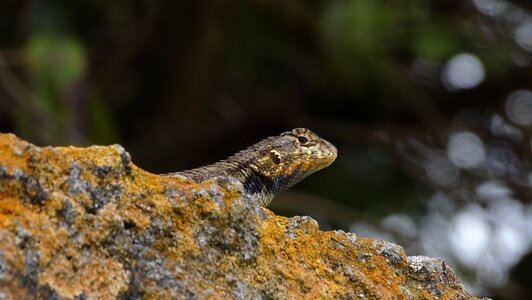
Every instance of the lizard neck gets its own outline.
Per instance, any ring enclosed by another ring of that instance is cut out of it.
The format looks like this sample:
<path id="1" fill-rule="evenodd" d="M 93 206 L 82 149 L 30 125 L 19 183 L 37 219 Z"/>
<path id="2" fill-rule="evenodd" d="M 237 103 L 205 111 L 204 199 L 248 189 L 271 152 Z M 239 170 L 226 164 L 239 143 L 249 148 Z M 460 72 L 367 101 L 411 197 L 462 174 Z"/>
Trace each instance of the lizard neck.
<path id="1" fill-rule="evenodd" d="M 282 178 L 271 179 L 259 173 L 255 172 L 252 164 L 256 161 L 250 156 L 247 160 L 242 160 L 243 156 L 232 156 L 224 160 L 208 165 L 193 169 L 182 171 L 175 173 L 186 177 L 198 182 L 204 181 L 215 176 L 225 176 L 237 179 L 243 186 L 245 193 L 257 200 L 261 205 L 265 206 L 269 204 L 273 198 L 275 194 L 285 190 L 294 184 L 288 185 L 289 181 Z"/>

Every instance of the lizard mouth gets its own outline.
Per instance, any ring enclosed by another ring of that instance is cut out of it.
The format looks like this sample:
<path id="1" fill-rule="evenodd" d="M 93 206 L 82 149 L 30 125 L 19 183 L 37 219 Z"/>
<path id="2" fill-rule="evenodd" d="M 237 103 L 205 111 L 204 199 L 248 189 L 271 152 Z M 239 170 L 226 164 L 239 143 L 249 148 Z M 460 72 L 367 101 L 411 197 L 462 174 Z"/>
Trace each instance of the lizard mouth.
<path id="1" fill-rule="evenodd" d="M 337 157 L 338 151 L 336 147 L 329 142 L 323 139 L 325 151 L 321 151 L 320 155 L 318 155 L 319 159 L 319 161 L 317 165 L 319 167 L 313 171 L 317 171 L 326 167 L 327 167 L 333 163 Z"/>

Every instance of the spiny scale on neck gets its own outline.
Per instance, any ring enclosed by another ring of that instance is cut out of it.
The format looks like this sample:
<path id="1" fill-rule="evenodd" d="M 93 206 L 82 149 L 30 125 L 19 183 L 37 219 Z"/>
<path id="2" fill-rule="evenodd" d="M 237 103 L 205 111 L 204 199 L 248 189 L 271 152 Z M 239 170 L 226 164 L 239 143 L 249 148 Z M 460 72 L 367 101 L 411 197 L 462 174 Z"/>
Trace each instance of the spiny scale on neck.
<path id="1" fill-rule="evenodd" d="M 275 194 L 279 193 L 289 188 L 314 172 L 326 167 L 336 159 L 337 151 L 334 146 L 307 129 L 297 128 L 291 131 L 285 132 L 277 136 L 267 138 L 237 153 L 226 159 L 216 163 L 194 169 L 167 174 L 171 176 L 183 176 L 199 182 L 215 177 L 224 176 L 233 177 L 242 183 L 245 192 L 257 200 L 261 205 L 266 206 L 270 203 Z"/>

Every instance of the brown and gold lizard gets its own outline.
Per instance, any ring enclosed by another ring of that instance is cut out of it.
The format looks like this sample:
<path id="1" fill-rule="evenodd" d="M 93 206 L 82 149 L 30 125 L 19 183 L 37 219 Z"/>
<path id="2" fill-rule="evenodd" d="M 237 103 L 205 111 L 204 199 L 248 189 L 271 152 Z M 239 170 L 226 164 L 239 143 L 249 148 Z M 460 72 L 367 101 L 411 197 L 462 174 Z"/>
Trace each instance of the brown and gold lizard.
<path id="1" fill-rule="evenodd" d="M 291 131 L 284 132 L 277 136 L 269 137 L 219 162 L 193 169 L 172 173 L 164 174 L 170 176 L 183 176 L 197 182 L 201 182 L 214 177 L 224 176 L 233 177 L 241 183 L 246 193 L 257 200 L 263 206 L 269 205 L 275 195 L 291 187 L 311 174 L 328 166 L 336 159 L 337 149 L 330 143 L 306 128 L 296 128 Z"/>

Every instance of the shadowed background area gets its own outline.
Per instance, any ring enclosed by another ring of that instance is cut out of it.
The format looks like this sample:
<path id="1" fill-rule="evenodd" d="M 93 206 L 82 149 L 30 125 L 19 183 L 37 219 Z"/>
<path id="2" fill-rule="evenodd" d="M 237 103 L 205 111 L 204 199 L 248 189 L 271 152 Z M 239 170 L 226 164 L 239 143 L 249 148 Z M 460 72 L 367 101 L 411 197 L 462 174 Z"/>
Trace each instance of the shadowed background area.
<path id="1" fill-rule="evenodd" d="M 270 208 L 280 215 L 310 215 L 319 221 L 321 229 L 341 229 L 402 244 L 409 255 L 441 256 L 455 269 L 474 294 L 492 296 L 501 299 L 526 299 L 532 294 L 527 280 L 531 277 L 532 205 L 531 127 L 532 123 L 532 4 L 528 1 L 484 0 L 453 1 L 435 0 L 405 0 L 285 1 L 275 0 L 223 1 L 21 1 L 9 0 L 0 2 L 0 132 L 12 132 L 38 145 L 83 145 L 120 143 L 130 152 L 136 165 L 155 173 L 171 172 L 215 162 L 265 137 L 297 127 L 307 127 L 337 146 L 340 155 L 335 163 L 274 200 Z"/>

